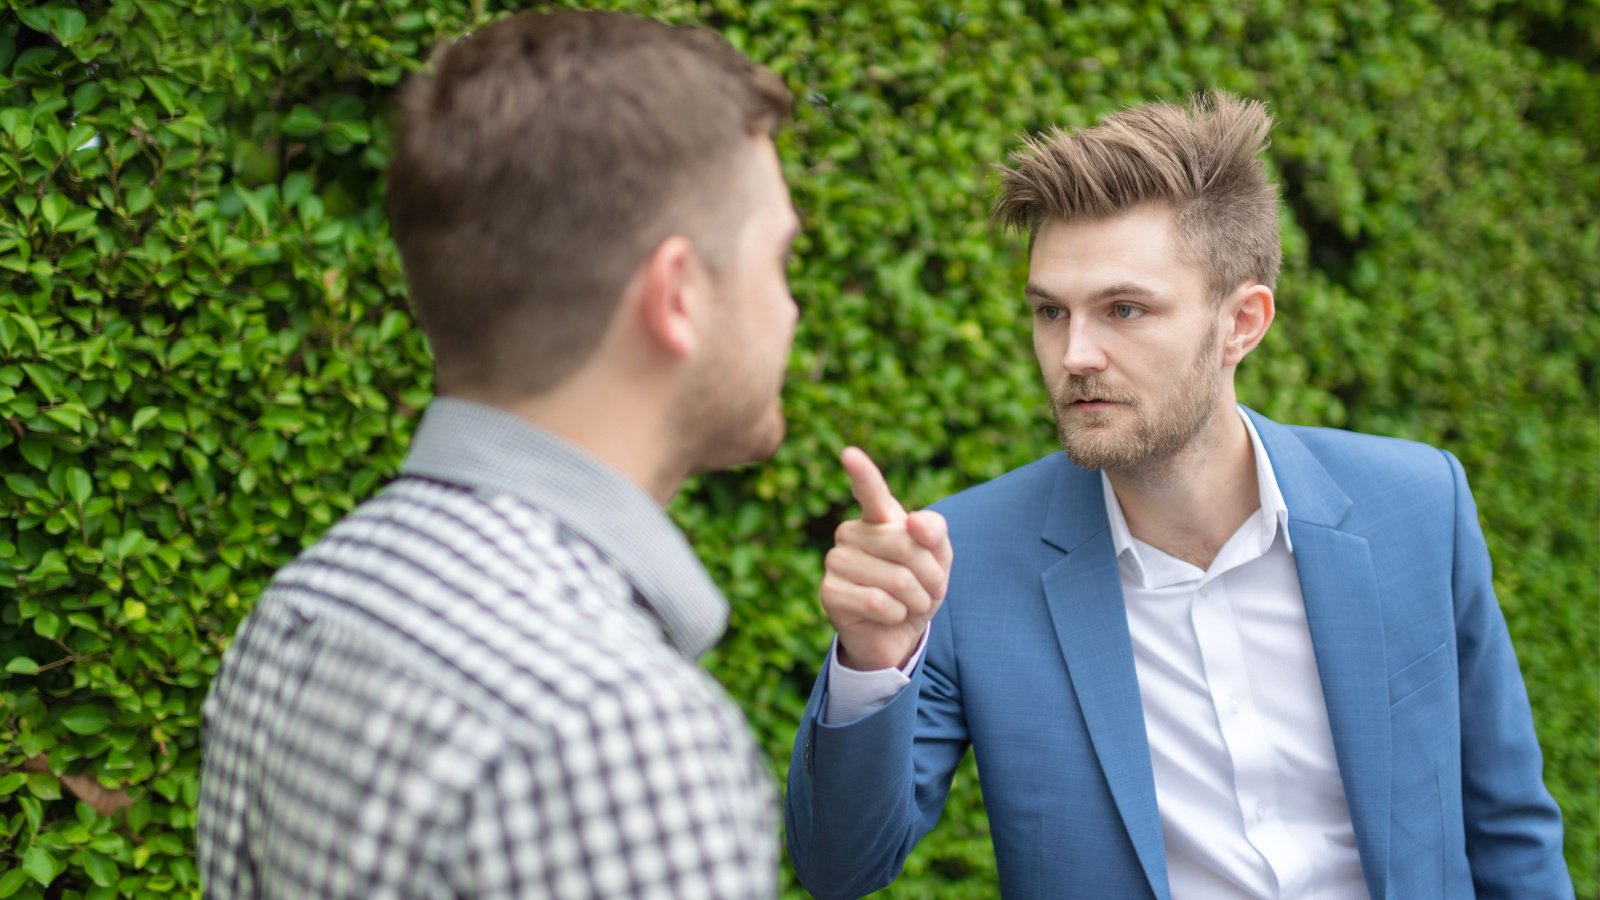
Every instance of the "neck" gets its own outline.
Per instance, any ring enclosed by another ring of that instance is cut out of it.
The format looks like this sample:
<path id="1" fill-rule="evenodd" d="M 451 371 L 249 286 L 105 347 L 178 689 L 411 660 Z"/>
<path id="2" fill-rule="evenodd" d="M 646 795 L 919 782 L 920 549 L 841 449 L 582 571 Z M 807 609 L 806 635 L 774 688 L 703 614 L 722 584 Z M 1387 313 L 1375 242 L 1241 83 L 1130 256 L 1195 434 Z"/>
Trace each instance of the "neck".
<path id="1" fill-rule="evenodd" d="M 690 471 L 676 459 L 676 445 L 662 436 L 668 434 L 662 411 L 670 407 L 666 400 L 636 386 L 602 383 L 582 373 L 552 391 L 532 397 L 505 398 L 458 390 L 452 395 L 500 408 L 582 449 L 626 477 L 663 506 L 669 504 Z"/>
<path id="2" fill-rule="evenodd" d="M 1208 425 L 1189 444 L 1172 457 L 1134 470 L 1107 471 L 1131 533 L 1142 541 L 1204 569 L 1243 522 L 1261 506 L 1253 451 L 1247 432 L 1233 401 L 1220 402 Z"/>

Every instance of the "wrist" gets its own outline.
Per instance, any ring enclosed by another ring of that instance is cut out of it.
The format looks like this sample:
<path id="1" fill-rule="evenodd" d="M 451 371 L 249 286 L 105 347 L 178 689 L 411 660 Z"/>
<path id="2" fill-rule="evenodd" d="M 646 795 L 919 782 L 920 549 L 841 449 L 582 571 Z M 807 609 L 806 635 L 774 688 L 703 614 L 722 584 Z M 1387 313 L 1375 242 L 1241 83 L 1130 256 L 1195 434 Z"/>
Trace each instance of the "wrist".
<path id="1" fill-rule="evenodd" d="M 916 656 L 922 642 L 922 635 L 920 634 L 902 648 L 885 648 L 876 653 L 867 654 L 851 653 L 842 637 L 838 640 L 835 653 L 838 663 L 845 668 L 860 672 L 868 672 L 892 669 L 903 671 Z"/>

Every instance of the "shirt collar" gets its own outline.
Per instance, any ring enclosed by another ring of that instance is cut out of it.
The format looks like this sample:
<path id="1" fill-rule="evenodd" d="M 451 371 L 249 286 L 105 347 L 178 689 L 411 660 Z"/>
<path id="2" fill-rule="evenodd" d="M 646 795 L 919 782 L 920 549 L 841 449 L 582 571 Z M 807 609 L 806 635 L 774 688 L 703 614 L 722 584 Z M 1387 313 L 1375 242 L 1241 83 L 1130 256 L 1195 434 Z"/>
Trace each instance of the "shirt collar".
<path id="1" fill-rule="evenodd" d="M 1260 506 L 1256 514 L 1260 519 L 1260 553 L 1266 554 L 1281 528 L 1286 549 L 1293 551 L 1288 525 L 1288 508 L 1278 484 L 1272 464 L 1254 423 L 1240 406 L 1239 413 L 1247 431 L 1254 455 Z M 1109 477 L 1102 469 L 1100 473 L 1107 515 L 1116 554 L 1120 558 L 1127 554 L 1132 565 L 1142 578 L 1143 566 Z"/>
<path id="2" fill-rule="evenodd" d="M 419 425 L 401 472 L 489 492 L 510 494 L 542 509 L 589 543 L 623 574 L 658 620 L 668 640 L 684 654 L 695 658 L 714 645 L 726 626 L 729 607 L 683 535 L 658 504 L 640 488 L 594 456 L 523 419 L 493 407 L 456 398 L 438 397 L 430 404 Z"/>

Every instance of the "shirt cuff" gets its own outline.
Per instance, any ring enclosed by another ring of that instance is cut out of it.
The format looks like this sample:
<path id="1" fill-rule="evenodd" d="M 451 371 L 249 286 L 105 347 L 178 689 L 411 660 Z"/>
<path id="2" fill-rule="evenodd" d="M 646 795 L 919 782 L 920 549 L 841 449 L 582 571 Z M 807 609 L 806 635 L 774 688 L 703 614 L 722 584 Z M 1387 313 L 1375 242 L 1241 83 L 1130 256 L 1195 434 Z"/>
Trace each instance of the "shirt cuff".
<path id="1" fill-rule="evenodd" d="M 826 726 L 847 724 L 863 717 L 888 704 L 910 683 L 910 677 L 919 663 L 928 639 L 928 629 L 925 629 L 916 649 L 903 667 L 861 671 L 848 668 L 839 662 L 837 637 L 829 654 L 827 699 L 821 720 Z"/>

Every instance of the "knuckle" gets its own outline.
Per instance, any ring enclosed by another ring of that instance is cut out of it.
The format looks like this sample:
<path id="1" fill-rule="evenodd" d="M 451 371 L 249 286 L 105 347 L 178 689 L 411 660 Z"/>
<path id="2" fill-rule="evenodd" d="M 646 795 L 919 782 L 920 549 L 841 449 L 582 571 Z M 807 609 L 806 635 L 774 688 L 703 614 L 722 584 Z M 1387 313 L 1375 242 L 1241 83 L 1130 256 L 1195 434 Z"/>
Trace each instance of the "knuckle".
<path id="1" fill-rule="evenodd" d="M 903 568 L 898 570 L 891 576 L 890 587 L 893 592 L 898 595 L 907 596 L 914 594 L 918 583 L 916 577 L 908 570 Z"/>

